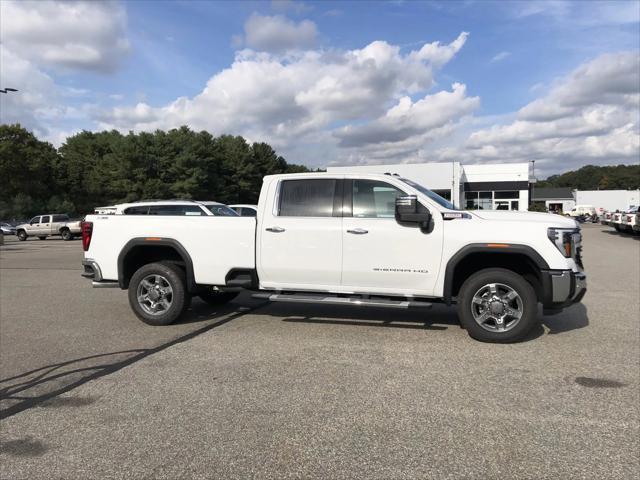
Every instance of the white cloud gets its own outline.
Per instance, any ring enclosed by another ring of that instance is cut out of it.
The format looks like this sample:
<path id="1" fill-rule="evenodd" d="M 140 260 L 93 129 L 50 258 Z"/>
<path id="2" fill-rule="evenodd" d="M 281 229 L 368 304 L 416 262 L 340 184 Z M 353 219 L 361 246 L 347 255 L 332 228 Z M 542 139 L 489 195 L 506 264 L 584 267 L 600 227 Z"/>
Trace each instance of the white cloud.
<path id="1" fill-rule="evenodd" d="M 493 57 L 492 56 L 491 62 L 497 62 L 501 61 L 505 59 L 511 55 L 511 53 L 507 51 L 502 51 L 498 53 Z"/>
<path id="2" fill-rule="evenodd" d="M 39 65 L 75 69 L 110 71 L 116 67 L 121 59 L 129 50 L 129 44 L 125 34 L 126 24 L 126 12 L 120 4 L 113 2 L 58 2 L 46 1 L 30 2 L 26 1 L 20 2 L 2 0 L 0 14 L 0 41 L 3 47 L 9 49 L 22 58 L 35 62 Z"/>
<path id="3" fill-rule="evenodd" d="M 578 167 L 586 162 L 600 164 L 640 161 L 640 56 L 637 51 L 602 55 L 578 67 L 559 83 L 546 95 L 528 104 L 518 111 L 516 120 L 506 125 L 496 125 L 472 133 L 462 148 L 444 148 L 437 153 L 440 159 L 461 159 L 468 162 L 491 161 L 523 161 L 536 160 L 542 171 L 561 170 Z"/>
<path id="4" fill-rule="evenodd" d="M 423 137 L 426 129 L 439 127 L 443 122 L 437 119 L 432 127 L 428 122 L 429 108 L 436 119 L 454 118 L 456 113 L 435 113 L 436 104 L 448 108 L 446 100 L 460 100 L 463 104 L 460 115 L 469 111 L 463 85 L 456 86 L 453 92 L 440 92 L 408 105 L 406 96 L 428 91 L 434 84 L 434 72 L 452 58 L 464 44 L 467 34 L 463 33 L 450 44 L 430 43 L 417 50 L 402 55 L 399 47 L 378 40 L 361 49 L 342 51 L 309 50 L 281 56 L 250 50 L 239 51 L 233 64 L 210 78 L 202 93 L 192 98 L 182 97 L 163 107 L 152 107 L 143 102 L 133 107 L 119 107 L 99 117 L 100 127 L 124 130 L 152 130 L 158 128 L 170 128 L 186 124 L 196 129 L 205 129 L 214 134 L 241 134 L 252 140 L 267 141 L 285 152 L 304 142 L 326 142 L 335 147 L 339 140 L 330 133 L 353 122 L 359 123 L 394 113 L 400 118 L 400 108 L 406 106 L 408 110 L 403 118 L 419 118 L 421 122 L 417 136 Z M 311 164 L 322 165 L 328 163 L 328 158 L 312 158 L 316 155 L 309 150 L 306 158 L 291 158 L 292 161 L 307 161 Z M 378 128 L 397 128 L 381 119 L 371 123 Z M 397 107 L 387 112 L 395 103 Z M 403 136 L 396 130 L 395 136 Z"/>
<path id="5" fill-rule="evenodd" d="M 234 44 L 242 40 L 247 47 L 260 51 L 276 53 L 283 53 L 292 50 L 304 50 L 312 47 L 316 44 L 317 30 L 315 23 L 309 20 L 303 20 L 297 24 L 281 15 L 265 16 L 255 13 L 249 17 L 244 26 L 244 38 L 234 37 Z"/>

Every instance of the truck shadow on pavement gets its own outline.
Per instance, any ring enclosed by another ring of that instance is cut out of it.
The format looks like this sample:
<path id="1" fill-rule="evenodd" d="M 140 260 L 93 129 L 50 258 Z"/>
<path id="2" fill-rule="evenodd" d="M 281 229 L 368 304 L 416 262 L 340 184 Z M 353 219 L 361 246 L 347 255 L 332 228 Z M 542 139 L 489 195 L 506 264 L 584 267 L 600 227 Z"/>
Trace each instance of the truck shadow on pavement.
<path id="1" fill-rule="evenodd" d="M 260 307 L 261 304 L 249 307 L 234 305 L 234 309 L 221 310 L 212 316 L 210 309 L 208 317 L 201 313 L 199 309 L 188 313 L 183 323 L 197 322 L 206 319 L 213 321 L 204 326 L 167 342 L 151 348 L 133 349 L 99 354 L 78 358 L 49 365 L 7 378 L 0 379 L 0 420 L 1 420 L 33 407 L 52 408 L 67 406 L 82 406 L 92 403 L 97 399 L 75 397 L 69 398 L 65 397 L 55 398 L 90 381 L 108 375 L 179 343 L 185 342 L 213 329 L 219 327 Z"/>
<path id="2" fill-rule="evenodd" d="M 333 307 L 325 306 L 319 307 L 288 304 L 269 307 L 269 314 L 283 316 L 282 322 L 337 325 L 429 330 L 446 330 L 450 327 L 461 327 L 457 315 L 456 308 L 437 304 L 428 310 L 392 310 L 369 307 L 359 309 L 355 307 Z M 540 314 L 540 323 L 521 341 L 528 342 L 544 335 L 546 326 L 548 335 L 559 334 L 583 328 L 589 325 L 586 307 L 582 303 L 571 306 L 555 316 L 544 316 Z"/>

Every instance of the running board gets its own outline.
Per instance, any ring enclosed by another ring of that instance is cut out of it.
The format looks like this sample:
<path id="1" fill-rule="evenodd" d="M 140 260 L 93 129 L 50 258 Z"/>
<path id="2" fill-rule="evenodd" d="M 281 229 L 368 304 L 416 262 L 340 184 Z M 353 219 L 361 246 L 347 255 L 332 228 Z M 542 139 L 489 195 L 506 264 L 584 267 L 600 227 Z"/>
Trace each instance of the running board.
<path id="1" fill-rule="evenodd" d="M 288 294 L 259 293 L 251 295 L 253 298 L 267 300 L 274 302 L 305 303 L 316 303 L 336 305 L 346 305 L 397 308 L 404 309 L 415 308 L 432 308 L 432 303 L 414 300 L 403 300 L 375 299 L 355 297 L 341 297 L 326 295 Z"/>

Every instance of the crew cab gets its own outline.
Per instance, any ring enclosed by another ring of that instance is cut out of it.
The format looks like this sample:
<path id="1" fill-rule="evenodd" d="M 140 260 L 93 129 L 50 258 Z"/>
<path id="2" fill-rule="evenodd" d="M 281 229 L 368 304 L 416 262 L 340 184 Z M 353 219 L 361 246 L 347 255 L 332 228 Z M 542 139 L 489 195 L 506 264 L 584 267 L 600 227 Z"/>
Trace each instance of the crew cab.
<path id="1" fill-rule="evenodd" d="M 48 236 L 60 236 L 65 240 L 70 240 L 81 235 L 80 220 L 71 221 L 67 214 L 47 214 L 33 217 L 28 223 L 21 224 L 16 227 L 16 235 L 20 241 L 24 241 L 30 236 L 35 236 L 44 241 Z"/>
<path id="2" fill-rule="evenodd" d="M 511 342 L 523 339 L 538 321 L 538 303 L 550 314 L 581 300 L 586 291 L 586 277 L 582 267 L 580 227 L 571 218 L 541 213 L 502 211 L 464 212 L 423 186 L 397 175 L 309 173 L 266 176 L 263 181 L 256 217 L 89 215 L 83 224 L 84 276 L 92 280 L 95 287 L 119 287 L 127 290 L 131 308 L 142 321 L 155 325 L 171 324 L 181 316 L 194 294 L 213 304 L 228 302 L 242 289 L 254 290 L 254 296 L 272 301 L 408 308 L 428 308 L 435 302 L 457 305 L 459 320 L 474 339 L 493 342 Z"/>
<path id="3" fill-rule="evenodd" d="M 634 233 L 637 231 L 637 216 L 640 211 L 640 207 L 636 207 L 630 209 L 626 212 L 621 215 L 620 226 L 620 230 L 622 231 Z"/>

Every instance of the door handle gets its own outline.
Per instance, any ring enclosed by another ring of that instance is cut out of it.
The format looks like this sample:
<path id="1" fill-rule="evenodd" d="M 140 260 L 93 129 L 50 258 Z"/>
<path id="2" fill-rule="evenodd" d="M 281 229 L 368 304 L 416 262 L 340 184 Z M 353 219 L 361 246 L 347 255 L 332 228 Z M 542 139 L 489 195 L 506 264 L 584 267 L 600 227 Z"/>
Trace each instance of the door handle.
<path id="1" fill-rule="evenodd" d="M 273 227 L 270 227 L 266 228 L 266 232 L 267 231 L 275 233 L 281 233 L 285 231 L 285 229 L 277 226 Z"/>
<path id="2" fill-rule="evenodd" d="M 369 231 L 361 228 L 355 228 L 357 229 L 353 229 L 347 230 L 348 233 L 360 235 L 369 233 L 367 232 Z"/>

